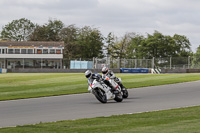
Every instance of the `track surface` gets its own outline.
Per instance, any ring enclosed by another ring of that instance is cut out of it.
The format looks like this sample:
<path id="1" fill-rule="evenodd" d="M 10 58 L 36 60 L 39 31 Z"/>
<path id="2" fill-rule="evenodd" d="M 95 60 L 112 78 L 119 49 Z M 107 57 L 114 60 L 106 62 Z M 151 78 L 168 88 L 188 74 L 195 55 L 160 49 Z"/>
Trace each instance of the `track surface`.
<path id="1" fill-rule="evenodd" d="M 162 110 L 175 108 L 192 106 L 196 105 L 200 105 L 200 81 L 194 81 L 196 82 L 191 82 L 150 87 L 138 88 L 133 89 L 129 89 L 129 99 L 124 99 L 122 103 L 117 103 L 112 100 L 105 104 L 100 103 L 93 95 L 88 93 L 82 94 L 69 95 L 59 96 L 40 98 L 24 99 L 20 100 L 2 101 L 0 103 L 0 127 L 16 126 L 17 125 L 33 124 L 41 122 L 48 122 L 64 120 L 68 120 L 84 118 L 88 118 L 102 116 L 107 116 L 123 114 L 132 113 L 136 113 L 150 111 Z"/>

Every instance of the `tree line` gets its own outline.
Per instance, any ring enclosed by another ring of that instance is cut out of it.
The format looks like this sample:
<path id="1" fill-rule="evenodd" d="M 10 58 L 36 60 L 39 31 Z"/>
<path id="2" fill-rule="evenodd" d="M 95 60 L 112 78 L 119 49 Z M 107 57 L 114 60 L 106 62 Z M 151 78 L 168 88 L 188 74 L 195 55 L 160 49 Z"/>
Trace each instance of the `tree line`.
<path id="1" fill-rule="evenodd" d="M 131 32 L 133 33 L 126 33 L 121 37 L 117 37 L 111 32 L 105 37 L 98 28 L 95 28 L 90 26 L 78 27 L 74 24 L 66 26 L 62 21 L 49 19 L 48 22 L 42 25 L 34 24 L 29 20 L 25 18 L 20 18 L 22 19 L 14 20 L 3 27 L 0 36 L 1 40 L 16 41 L 64 41 L 64 58 L 91 58 L 95 57 L 102 58 L 107 56 L 115 58 L 139 59 L 140 58 L 150 59 L 154 57 L 156 58 L 173 57 L 180 57 L 189 56 L 193 54 L 191 50 L 191 44 L 189 40 L 186 36 L 182 35 L 174 34 L 173 36 L 165 35 L 155 30 L 153 34 L 140 35 L 142 34 Z"/>

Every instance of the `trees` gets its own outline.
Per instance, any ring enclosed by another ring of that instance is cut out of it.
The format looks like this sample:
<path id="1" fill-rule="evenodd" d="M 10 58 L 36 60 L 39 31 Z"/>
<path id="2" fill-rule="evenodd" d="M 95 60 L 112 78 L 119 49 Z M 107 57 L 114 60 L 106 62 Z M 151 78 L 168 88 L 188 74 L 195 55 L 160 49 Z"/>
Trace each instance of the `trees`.
<path id="1" fill-rule="evenodd" d="M 173 37 L 174 43 L 175 41 L 174 46 L 174 51 L 175 49 L 174 53 L 175 52 L 174 54 L 178 56 L 189 56 L 191 52 L 191 47 L 190 49 L 191 44 L 189 40 L 186 36 L 182 35 L 175 34 Z"/>
<path id="2" fill-rule="evenodd" d="M 133 59 L 134 58 L 149 58 L 147 57 L 148 53 L 148 49 L 145 42 L 146 42 L 146 38 L 142 35 L 134 33 L 132 33 L 131 40 L 130 39 L 130 44 L 127 49 L 127 58 Z"/>
<path id="3" fill-rule="evenodd" d="M 106 39 L 107 41 L 106 40 L 107 44 L 107 51 L 108 55 L 109 55 L 114 58 L 125 58 L 129 57 L 130 46 L 132 37 L 135 34 L 133 33 L 127 33 L 122 37 L 120 38 L 116 37 L 111 33 L 109 33 Z"/>
<path id="4" fill-rule="evenodd" d="M 80 29 L 79 30 L 77 41 L 76 43 L 77 43 L 79 49 L 78 50 L 76 54 L 76 57 L 88 58 L 99 57 L 103 57 L 103 51 L 102 51 L 104 44 L 103 42 L 104 38 L 100 31 L 98 29 L 90 27 L 91 26 L 86 26 Z"/>
<path id="5" fill-rule="evenodd" d="M 119 42 L 117 41 L 119 40 L 114 34 L 110 32 L 107 37 L 106 40 L 107 46 L 106 44 L 106 48 L 107 54 L 106 52 L 107 55 L 105 56 L 109 56 L 113 58 L 117 58 L 118 56 L 119 50 L 117 46 Z"/>
<path id="6" fill-rule="evenodd" d="M 91 28 L 90 26 L 86 26 L 82 28 L 78 28 L 74 25 L 70 25 L 66 27 L 64 27 L 64 23 L 59 20 L 49 20 L 47 24 L 41 26 L 37 26 L 31 36 L 31 41 L 64 41 L 65 43 L 64 57 L 69 59 L 70 58 L 88 58 L 99 57 L 103 57 L 102 55 L 103 51 L 102 50 L 103 44 L 103 40 L 104 40 L 103 36 L 99 30 L 95 28 Z"/>
<path id="7" fill-rule="evenodd" d="M 69 59 L 75 57 L 75 53 L 77 53 L 78 49 L 77 41 L 78 35 L 78 31 L 79 29 L 74 25 L 69 25 L 69 26 L 62 29 L 60 33 L 61 41 L 62 39 L 65 43 L 64 56 L 64 58 L 68 58 Z"/>
<path id="8" fill-rule="evenodd" d="M 162 58 L 174 56 L 177 56 L 175 50 L 176 43 L 175 42 L 173 38 L 174 37 L 172 37 L 168 35 L 164 35 L 161 33 L 157 31 L 156 31 L 151 35 L 152 34 L 147 34 L 147 37 L 144 44 L 146 45 L 142 47 L 146 47 L 145 52 L 146 53 L 145 58 L 154 58 L 152 57 L 158 58 Z"/>
<path id="9" fill-rule="evenodd" d="M 88 58 L 99 57 L 103 57 L 103 53 L 102 49 L 104 44 L 103 45 L 103 40 L 104 40 L 103 36 L 99 30 L 95 28 L 89 27 L 91 26 L 86 26 L 82 28 L 78 28 L 74 25 L 70 25 L 67 27 L 62 29 L 60 34 L 61 40 L 63 40 L 65 42 L 65 46 L 64 57 L 68 58 Z"/>
<path id="10" fill-rule="evenodd" d="M 105 45 L 106 49 L 106 56 L 109 57 L 109 56 L 113 57 L 114 56 L 113 53 L 114 46 L 115 42 L 115 38 L 114 34 L 110 32 L 106 38 L 105 37 L 106 41 L 107 44 Z"/>
<path id="11" fill-rule="evenodd" d="M 22 18 L 18 20 L 13 20 L 12 22 L 4 26 L 1 33 L 1 38 L 2 40 L 17 41 L 25 41 L 29 40 L 30 36 L 34 30 L 35 28 L 35 24 L 33 24 L 30 20 L 23 18 Z"/>
<path id="12" fill-rule="evenodd" d="M 30 36 L 30 41 L 47 41 L 48 40 L 47 37 L 48 39 L 46 27 L 45 26 L 41 26 L 37 25 L 34 31 Z"/>
<path id="13" fill-rule="evenodd" d="M 64 23 L 62 21 L 58 20 L 53 20 L 49 19 L 48 21 L 49 22 L 41 26 L 37 25 L 34 31 L 30 36 L 30 40 L 33 41 L 61 41 L 60 33 L 64 26 Z"/>
<path id="14" fill-rule="evenodd" d="M 61 39 L 61 37 L 59 35 L 61 31 L 64 26 L 63 22 L 59 20 L 49 20 L 47 24 L 41 26 L 34 24 L 29 20 L 24 18 L 22 18 L 18 20 L 13 20 L 12 22 L 4 26 L 3 29 L 1 33 L 1 38 L 2 40 L 17 41 L 60 41 Z"/>
<path id="15" fill-rule="evenodd" d="M 156 31 L 152 34 L 147 34 L 147 38 L 142 35 L 134 33 L 130 34 L 125 33 L 127 34 L 125 36 L 129 35 L 129 38 L 126 44 L 126 49 L 125 53 L 126 53 L 125 57 L 128 58 L 145 58 L 147 59 L 155 57 L 156 58 L 174 57 L 185 56 L 189 56 L 191 52 L 190 46 L 191 46 L 189 39 L 188 39 L 184 36 L 176 34 L 172 37 L 168 35 L 164 35 L 161 33 L 157 31 Z M 119 43 L 116 40 L 115 45 Z M 121 41 L 123 42 L 123 38 Z"/>
<path id="16" fill-rule="evenodd" d="M 101 32 L 97 28 L 93 28 L 89 26 L 85 26 L 81 28 L 76 27 L 75 25 L 70 25 L 66 27 L 62 21 L 49 19 L 48 22 L 43 25 L 38 25 L 34 24 L 28 19 L 23 18 L 18 20 L 14 20 L 10 23 L 6 25 L 3 29 L 1 33 L 1 40 L 20 41 L 64 41 L 65 43 L 64 58 L 83 58 L 104 57 L 103 53 L 107 52 L 106 56 L 110 56 L 114 58 L 128 58 L 134 59 L 132 58 L 144 59 L 142 58 L 150 59 L 154 57 L 157 58 L 173 57 L 188 56 L 191 54 L 190 43 L 189 39 L 185 36 L 176 34 L 172 36 L 164 35 L 160 32 L 156 31 L 152 34 L 143 35 L 135 33 L 125 33 L 122 37 L 118 37 L 111 33 L 108 34 L 107 38 L 104 38 Z M 107 43 L 104 45 L 105 41 Z"/>
<path id="17" fill-rule="evenodd" d="M 196 53 L 193 55 L 192 64 L 192 68 L 195 68 L 200 66 L 200 45 L 197 49 Z"/>
<path id="18" fill-rule="evenodd" d="M 167 51 L 166 48 L 168 47 L 168 43 L 166 41 L 168 40 L 165 40 L 165 36 L 160 33 L 161 32 L 156 31 L 152 34 L 154 35 L 149 34 L 147 35 L 146 44 L 148 53 L 147 57 L 151 58 L 156 57 L 156 58 L 163 57 L 164 57 L 165 54 L 163 54 Z"/>

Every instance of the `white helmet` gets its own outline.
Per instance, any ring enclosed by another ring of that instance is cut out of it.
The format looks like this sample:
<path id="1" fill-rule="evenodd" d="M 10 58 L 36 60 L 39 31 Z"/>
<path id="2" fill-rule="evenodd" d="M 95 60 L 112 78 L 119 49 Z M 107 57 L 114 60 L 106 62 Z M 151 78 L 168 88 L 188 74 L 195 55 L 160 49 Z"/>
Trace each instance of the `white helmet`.
<path id="1" fill-rule="evenodd" d="M 103 67 L 102 69 L 102 73 L 105 74 L 108 72 L 108 68 L 107 67 Z"/>
<path id="2" fill-rule="evenodd" d="M 92 73 L 90 70 L 87 70 L 85 73 L 85 77 L 87 78 L 91 77 Z"/>

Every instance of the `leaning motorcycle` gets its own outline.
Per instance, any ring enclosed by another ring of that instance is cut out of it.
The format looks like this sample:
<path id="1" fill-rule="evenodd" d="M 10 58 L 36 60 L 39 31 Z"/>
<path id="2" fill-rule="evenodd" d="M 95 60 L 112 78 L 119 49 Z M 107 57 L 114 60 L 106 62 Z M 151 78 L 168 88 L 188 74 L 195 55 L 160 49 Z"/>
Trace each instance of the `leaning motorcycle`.
<path id="1" fill-rule="evenodd" d="M 96 98 L 102 103 L 107 103 L 107 101 L 113 99 L 117 102 L 122 102 L 123 100 L 123 94 L 121 90 L 121 88 L 116 82 L 112 82 L 113 85 L 115 85 L 115 91 L 111 92 L 111 88 L 108 86 L 101 80 L 97 78 L 98 79 L 94 79 L 93 82 L 89 85 L 88 90 L 90 92 L 95 95 Z"/>

